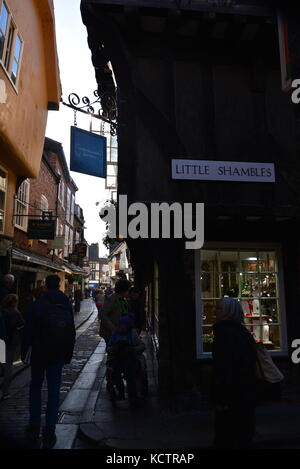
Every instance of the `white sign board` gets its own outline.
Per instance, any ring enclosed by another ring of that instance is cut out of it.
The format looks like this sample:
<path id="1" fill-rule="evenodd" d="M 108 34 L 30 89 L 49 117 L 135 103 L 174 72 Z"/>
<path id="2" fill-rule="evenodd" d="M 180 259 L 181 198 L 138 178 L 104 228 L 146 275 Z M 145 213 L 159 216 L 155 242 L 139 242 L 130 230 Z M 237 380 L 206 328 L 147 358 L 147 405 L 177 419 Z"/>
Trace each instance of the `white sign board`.
<path id="1" fill-rule="evenodd" d="M 275 169 L 273 163 L 258 163 L 240 162 L 220 161 L 198 160 L 176 159 L 172 159 L 172 179 L 201 180 L 219 181 L 246 182 L 275 182 Z"/>

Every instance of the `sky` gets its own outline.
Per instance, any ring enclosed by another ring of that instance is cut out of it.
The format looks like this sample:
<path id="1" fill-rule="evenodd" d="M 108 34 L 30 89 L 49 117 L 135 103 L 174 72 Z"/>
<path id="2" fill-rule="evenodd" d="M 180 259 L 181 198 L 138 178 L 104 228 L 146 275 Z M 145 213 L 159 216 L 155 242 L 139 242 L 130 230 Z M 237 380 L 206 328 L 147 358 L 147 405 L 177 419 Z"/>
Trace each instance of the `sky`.
<path id="1" fill-rule="evenodd" d="M 59 60 L 60 76 L 62 87 L 62 98 L 67 103 L 69 94 L 75 92 L 81 98 L 86 95 L 91 99 L 97 87 L 94 70 L 91 59 L 91 53 L 87 43 L 87 31 L 85 26 L 82 22 L 80 10 L 80 0 L 54 0 L 57 44 Z M 105 224 L 99 217 L 99 208 L 95 202 L 104 203 L 109 197 L 109 191 L 105 189 L 105 179 L 85 175 L 75 172 L 71 172 L 71 176 L 74 180 L 79 190 L 76 194 L 76 201 L 83 209 L 85 221 L 85 238 L 89 244 L 98 242 L 100 257 L 108 253 L 101 240 L 105 232 Z M 63 144 L 64 151 L 68 165 L 70 161 L 70 128 L 74 123 L 74 112 L 60 103 L 60 111 L 49 111 L 46 136 Z M 79 128 L 90 130 L 90 117 L 77 112 L 77 124 Z M 100 120 L 93 119 L 93 129 L 99 130 Z"/>

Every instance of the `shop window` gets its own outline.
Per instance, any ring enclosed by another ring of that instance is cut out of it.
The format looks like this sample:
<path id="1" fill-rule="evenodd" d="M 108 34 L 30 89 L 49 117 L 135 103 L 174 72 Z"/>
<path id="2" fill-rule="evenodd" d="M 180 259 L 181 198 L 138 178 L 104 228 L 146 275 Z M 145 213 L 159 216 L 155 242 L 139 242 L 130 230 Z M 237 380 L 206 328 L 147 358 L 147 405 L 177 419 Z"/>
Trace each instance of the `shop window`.
<path id="1" fill-rule="evenodd" d="M 4 170 L 0 168 L 0 233 L 4 233 L 5 210 L 6 199 L 7 185 L 7 174 Z"/>
<path id="2" fill-rule="evenodd" d="M 14 85 L 17 85 L 21 59 L 23 44 L 22 40 L 5 1 L 0 1 L 0 60 Z"/>
<path id="3" fill-rule="evenodd" d="M 29 195 L 29 191 L 30 185 L 29 181 L 25 180 L 19 188 L 15 204 L 15 226 L 22 230 L 27 231 L 28 219 Z"/>
<path id="4" fill-rule="evenodd" d="M 245 324 L 257 341 L 262 341 L 267 348 L 273 351 L 279 351 L 284 349 L 282 327 L 283 318 L 278 263 L 278 254 L 276 249 L 239 249 L 206 249 L 200 250 L 200 271 L 195 275 L 201 275 L 198 285 L 199 291 L 200 335 L 203 337 L 199 348 L 200 354 L 211 352 L 213 339 L 213 325 L 215 321 L 215 310 L 217 301 L 226 296 L 233 297 L 240 301 L 245 315 Z"/>

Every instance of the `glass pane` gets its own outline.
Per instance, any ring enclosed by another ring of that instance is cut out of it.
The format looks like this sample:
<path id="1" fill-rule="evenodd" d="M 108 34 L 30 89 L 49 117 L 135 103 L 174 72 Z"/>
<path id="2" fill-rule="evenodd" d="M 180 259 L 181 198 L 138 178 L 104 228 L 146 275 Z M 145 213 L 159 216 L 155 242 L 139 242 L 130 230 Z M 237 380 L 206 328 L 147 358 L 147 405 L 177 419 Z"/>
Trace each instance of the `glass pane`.
<path id="1" fill-rule="evenodd" d="M 4 47 L 5 38 L 3 34 L 2 34 L 0 30 L 0 60 L 2 60 L 3 51 Z"/>
<path id="2" fill-rule="evenodd" d="M 118 166 L 116 165 L 112 165 L 108 164 L 107 167 L 107 176 L 117 176 L 118 170 Z"/>
<path id="3" fill-rule="evenodd" d="M 6 33 L 8 20 L 8 11 L 4 2 L 3 1 L 2 10 L 1 8 L 0 24 L 0 28 L 5 36 Z"/>
<path id="4" fill-rule="evenodd" d="M 260 276 L 261 290 L 261 296 L 266 297 L 277 297 L 278 295 L 277 289 L 276 274 L 266 274 Z"/>
<path id="5" fill-rule="evenodd" d="M 14 56 L 17 62 L 19 62 L 21 49 L 21 45 L 22 43 L 19 36 L 17 36 L 16 40 Z"/>
<path id="6" fill-rule="evenodd" d="M 247 252 L 241 251 L 240 253 L 241 267 L 241 271 L 244 272 L 256 272 L 257 270 L 257 264 L 258 262 L 257 253 L 253 251 L 251 252 Z"/>
<path id="7" fill-rule="evenodd" d="M 5 202 L 5 193 L 1 191 L 0 192 L 0 210 L 4 210 Z"/>
<path id="8" fill-rule="evenodd" d="M 117 183 L 117 179 L 116 178 L 112 176 L 108 176 L 107 179 L 107 186 L 110 187 L 116 187 Z"/>
<path id="9" fill-rule="evenodd" d="M 4 228 L 4 211 L 0 210 L 0 231 L 3 232 Z"/>
<path id="10" fill-rule="evenodd" d="M 12 45 L 14 34 L 15 29 L 12 23 L 11 22 L 9 29 L 9 34 L 7 43 L 7 47 L 5 56 L 5 60 L 4 64 L 7 70 L 9 69 L 10 60 L 12 51 Z"/>
<path id="11" fill-rule="evenodd" d="M 204 300 L 202 303 L 203 319 L 202 317 L 203 323 L 203 324 L 210 325 L 214 324 L 215 322 L 215 314 L 216 304 L 218 300 Z"/>
<path id="12" fill-rule="evenodd" d="M 279 323 L 280 321 L 279 308 L 278 300 L 272 299 L 262 299 L 261 301 L 260 299 L 260 304 L 261 314 L 265 322 L 272 323 Z"/>
<path id="13" fill-rule="evenodd" d="M 117 148 L 114 148 L 110 147 L 110 161 L 113 162 L 117 162 L 118 160 L 118 152 Z"/>
<path id="14" fill-rule="evenodd" d="M 270 326 L 269 329 L 269 336 L 270 348 L 273 349 L 280 349 L 281 347 L 280 328 L 280 326 Z"/>
<path id="15" fill-rule="evenodd" d="M 259 296 L 259 276 L 255 274 L 240 274 L 241 288 L 241 296 L 244 297 L 255 297 Z"/>
<path id="16" fill-rule="evenodd" d="M 118 145 L 117 139 L 117 135 L 113 136 L 111 136 L 111 146 L 113 147 L 117 147 Z"/>
<path id="17" fill-rule="evenodd" d="M 203 327 L 203 352 L 212 352 L 213 336 L 213 328 L 211 327 Z"/>
<path id="18" fill-rule="evenodd" d="M 201 287 L 201 297 L 204 298 L 220 298 L 219 283 L 219 274 L 215 273 L 209 274 L 211 273 L 203 272 L 201 275 L 200 281 Z"/>
<path id="19" fill-rule="evenodd" d="M 1 188 L 4 192 L 6 189 L 7 181 L 7 177 L 6 173 L 4 173 L 0 168 L 0 190 Z"/>
<path id="20" fill-rule="evenodd" d="M 228 296 L 237 298 L 239 295 L 239 274 L 237 273 L 228 274 L 222 273 L 220 276 L 221 293 L 221 297 L 226 296 Z"/>
<path id="21" fill-rule="evenodd" d="M 271 251 L 267 252 L 260 252 L 259 257 L 259 271 L 262 272 L 273 272 L 277 271 L 276 264 L 276 256 L 274 251 Z"/>
<path id="22" fill-rule="evenodd" d="M 18 69 L 18 64 L 14 58 L 12 66 L 12 76 L 13 74 L 16 78 Z"/>
<path id="23" fill-rule="evenodd" d="M 201 250 L 200 252 L 201 266 L 201 271 L 212 272 L 217 272 L 218 270 L 218 251 Z"/>
<path id="24" fill-rule="evenodd" d="M 236 251 L 220 251 L 221 272 L 238 272 L 239 270 L 239 265 L 238 252 Z"/>

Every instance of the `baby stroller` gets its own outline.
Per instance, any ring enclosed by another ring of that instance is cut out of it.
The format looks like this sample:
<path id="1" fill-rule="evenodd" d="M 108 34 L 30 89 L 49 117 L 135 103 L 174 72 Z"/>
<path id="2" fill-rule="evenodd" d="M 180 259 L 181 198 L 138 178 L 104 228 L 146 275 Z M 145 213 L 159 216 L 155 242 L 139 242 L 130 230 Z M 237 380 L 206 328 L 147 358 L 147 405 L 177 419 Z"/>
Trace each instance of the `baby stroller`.
<path id="1" fill-rule="evenodd" d="M 118 332 L 114 332 L 108 344 L 107 349 L 108 356 L 107 361 L 107 368 L 106 372 L 107 388 L 112 402 L 119 400 L 125 399 L 125 389 L 124 380 L 126 381 L 129 400 L 133 400 L 146 397 L 148 393 L 148 385 L 146 361 L 143 353 L 145 346 L 135 330 L 131 328 L 131 324 L 126 317 L 120 318 L 120 328 Z"/>
<path id="2" fill-rule="evenodd" d="M 145 399 L 148 395 L 148 383 L 147 370 L 145 356 L 142 354 L 137 357 L 136 366 L 134 370 L 134 376 L 128 376 L 124 368 L 120 368 L 114 359 L 110 358 L 107 361 L 106 377 L 107 385 L 107 389 L 110 395 L 110 398 L 112 402 L 125 399 L 125 387 L 124 380 L 126 381 L 127 385 L 128 398 L 138 398 Z M 131 379 L 135 381 L 133 385 Z M 133 394 L 129 394 L 131 390 Z"/>

